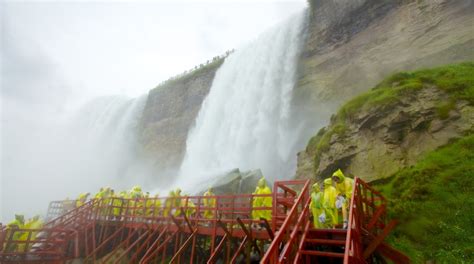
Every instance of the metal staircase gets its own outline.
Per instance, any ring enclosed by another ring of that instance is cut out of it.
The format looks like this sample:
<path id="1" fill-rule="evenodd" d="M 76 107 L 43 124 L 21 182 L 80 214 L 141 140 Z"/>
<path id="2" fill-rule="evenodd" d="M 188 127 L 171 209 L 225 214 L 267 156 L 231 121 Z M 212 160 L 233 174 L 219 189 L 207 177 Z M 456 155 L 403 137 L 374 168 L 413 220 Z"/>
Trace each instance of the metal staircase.
<path id="1" fill-rule="evenodd" d="M 41 230 L 10 229 L 0 226 L 0 263 L 72 263 L 77 260 L 83 263 L 283 263 L 376 263 L 379 258 L 389 259 L 396 263 L 410 263 L 408 258 L 385 243 L 384 239 L 396 224 L 393 220 L 387 223 L 385 208 L 387 204 L 383 196 L 361 180 L 356 177 L 350 207 L 348 229 L 314 229 L 310 220 L 310 194 L 309 181 L 276 181 L 271 195 L 256 195 L 250 194 L 214 196 L 210 197 L 198 196 L 181 197 L 184 205 L 176 209 L 177 213 L 166 215 L 164 207 L 155 207 L 158 201 L 163 206 L 168 197 L 159 198 L 137 199 L 108 198 L 99 200 L 92 200 L 77 208 L 68 211 L 50 221 Z M 272 196 L 272 207 L 252 208 L 252 201 L 255 196 Z M 266 219 L 252 220 L 251 213 L 255 210 L 272 210 L 272 219 L 269 223 Z M 216 207 L 205 207 L 204 199 L 216 199 Z M 212 218 L 203 217 L 206 211 L 213 211 Z M 27 239 L 17 239 L 21 235 Z"/>

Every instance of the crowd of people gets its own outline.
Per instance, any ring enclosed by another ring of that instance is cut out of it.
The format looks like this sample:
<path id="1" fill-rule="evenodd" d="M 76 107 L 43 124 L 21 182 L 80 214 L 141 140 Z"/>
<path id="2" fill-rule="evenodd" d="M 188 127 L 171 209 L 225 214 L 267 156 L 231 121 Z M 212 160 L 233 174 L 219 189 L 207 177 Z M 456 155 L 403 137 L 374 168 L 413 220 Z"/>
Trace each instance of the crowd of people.
<path id="1" fill-rule="evenodd" d="M 124 216 L 141 217 L 139 216 L 152 217 L 158 217 L 180 216 L 182 212 L 188 217 L 196 215 L 196 199 L 192 199 L 186 194 L 182 195 L 181 189 L 171 190 L 166 198 L 160 198 L 159 194 L 151 196 L 149 192 L 143 192 L 140 186 L 135 186 L 129 191 L 122 191 L 118 193 L 108 187 L 102 188 L 92 198 L 90 193 L 83 193 L 79 195 L 76 201 L 76 207 L 80 207 L 90 200 L 99 200 L 97 206 L 101 208 L 100 214 L 106 216 L 110 216 L 117 219 Z M 252 210 L 251 215 L 252 219 L 257 220 L 265 219 L 271 221 L 272 192 L 263 176 L 258 182 L 254 193 L 256 196 L 252 198 L 252 207 L 257 209 Z M 211 186 L 203 195 L 200 206 L 200 217 L 207 219 L 213 219 L 216 215 L 216 197 Z"/>
<path id="2" fill-rule="evenodd" d="M 28 245 L 24 242 L 28 240 L 32 241 L 33 239 L 34 241 L 40 230 L 44 225 L 43 221 L 39 215 L 36 215 L 29 219 L 25 221 L 24 215 L 19 214 L 14 216 L 16 218 L 6 225 L 6 239 L 10 240 L 19 241 L 19 243 L 5 243 L 4 248 L 4 252 L 10 252 L 17 251 L 21 252 L 25 251 L 25 247 Z M 0 227 L 1 230 L 1 224 Z"/>
<path id="3" fill-rule="evenodd" d="M 168 197 L 164 198 L 164 204 L 158 194 L 151 196 L 149 192 L 143 192 L 140 186 L 135 186 L 130 190 L 117 193 L 111 188 L 101 188 L 92 198 L 89 193 L 83 193 L 79 195 L 75 203 L 76 208 L 80 207 L 91 200 L 96 201 L 99 214 L 110 219 L 121 219 L 121 217 L 164 217 L 185 215 L 188 217 L 193 216 L 208 219 L 216 218 L 217 208 L 217 201 L 213 188 L 209 188 L 203 195 L 200 206 L 200 215 L 196 216 L 196 205 L 188 195 L 181 195 L 182 191 L 178 188 L 170 191 Z M 312 186 L 310 208 L 315 228 L 336 228 L 341 226 L 347 229 L 348 211 L 354 183 L 353 179 L 346 177 L 339 168 L 331 177 L 324 180 L 322 185 L 316 182 Z M 264 219 L 270 222 L 272 217 L 272 191 L 263 176 L 258 182 L 252 198 L 252 208 L 250 217 L 257 222 Z M 6 226 L 6 230 L 41 229 L 44 224 L 40 216 L 35 216 L 25 222 L 24 215 L 15 215 L 15 219 Z M 28 236 L 28 232 L 10 231 L 13 236 L 11 239 L 19 241 L 25 240 L 30 236 L 30 240 L 34 240 L 36 233 Z M 20 242 L 18 246 L 23 246 Z"/>
<path id="4" fill-rule="evenodd" d="M 342 228 L 346 229 L 348 222 L 348 212 L 354 183 L 353 179 L 346 177 L 340 169 L 339 169 L 333 173 L 332 177 L 325 179 L 322 186 L 318 183 L 313 184 L 312 187 L 310 207 L 313 219 L 314 228 L 334 228 L 339 227 L 342 223 Z"/>

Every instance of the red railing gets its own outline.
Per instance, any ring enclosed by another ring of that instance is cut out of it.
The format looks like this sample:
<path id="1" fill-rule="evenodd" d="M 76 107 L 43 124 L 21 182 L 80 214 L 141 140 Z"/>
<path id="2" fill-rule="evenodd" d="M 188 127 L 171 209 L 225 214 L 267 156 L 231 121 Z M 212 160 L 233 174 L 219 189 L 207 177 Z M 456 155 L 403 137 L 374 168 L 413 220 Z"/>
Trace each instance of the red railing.
<path id="1" fill-rule="evenodd" d="M 21 263 L 30 260 L 39 260 L 44 259 L 53 260 L 66 259 L 66 251 L 73 257 L 78 257 L 78 233 L 74 230 L 55 228 L 29 229 L 8 228 L 4 233 L 7 238 L 1 241 L 3 248 L 0 252 L 0 263 Z"/>
<path id="2" fill-rule="evenodd" d="M 345 246 L 344 264 L 361 263 L 366 263 L 366 259 L 376 250 L 384 256 L 390 259 L 396 263 L 410 263 L 410 259 L 402 253 L 392 248 L 382 241 L 396 225 L 396 221 L 392 220 L 387 224 L 386 210 L 387 206 L 387 201 L 381 194 L 359 178 L 355 178 L 354 183 L 352 198 L 350 202 L 348 229 Z"/>
<path id="3" fill-rule="evenodd" d="M 146 263 L 156 260 L 164 261 L 173 250 L 173 261 L 180 263 L 180 257 L 189 254 L 194 255 L 197 236 L 210 236 L 208 251 L 212 260 L 223 259 L 230 261 L 236 261 L 239 254 L 249 256 L 245 249 L 253 249 L 263 255 L 262 243 L 258 245 L 254 240 L 272 241 L 262 258 L 261 263 L 300 263 L 304 261 L 301 257 L 307 235 L 312 226 L 310 220 L 310 181 L 275 181 L 272 195 L 242 194 L 238 195 L 193 196 L 128 199 L 124 198 L 106 198 L 99 200 L 92 200 L 48 222 L 42 232 L 50 231 L 56 234 L 36 239 L 31 233 L 27 239 L 12 239 L 11 232 L 39 232 L 39 230 L 20 230 L 12 231 L 0 226 L 0 260 L 26 260 L 28 255 L 38 258 L 55 258 L 66 260 L 80 256 L 85 258 L 85 263 L 107 260 L 112 258 L 111 253 L 116 249 L 123 248 L 115 262 L 131 255 L 133 262 Z M 383 239 L 394 225 L 393 221 L 387 225 L 385 215 L 386 201 L 383 196 L 361 180 L 356 177 L 350 202 L 348 227 L 345 245 L 344 263 L 364 263 L 367 256 L 378 250 L 396 260 L 403 259 L 404 255 L 384 244 Z M 272 207 L 252 207 L 254 197 L 272 197 Z M 252 219 L 252 213 L 256 210 L 272 210 L 272 220 Z M 51 250 L 33 251 L 32 245 L 40 243 L 44 245 L 56 245 L 55 256 Z M 5 247 L 8 243 L 16 245 L 16 250 L 8 253 Z M 260 224 L 266 228 L 252 229 L 251 224 Z M 167 202 L 171 201 L 172 207 L 167 206 Z M 213 199 L 215 203 L 204 203 Z M 251 247 L 245 247 L 249 242 Z"/>
<path id="4" fill-rule="evenodd" d="M 277 221 L 281 213 L 284 213 L 284 222 L 279 228 L 275 228 L 276 234 L 273 240 L 261 261 L 261 263 L 282 263 L 295 259 L 298 252 L 298 245 L 300 244 L 302 236 L 300 231 L 304 230 L 305 224 L 309 217 L 309 213 L 308 209 L 309 205 L 309 180 L 304 181 L 298 181 L 284 182 L 286 183 L 283 188 L 276 184 L 274 190 L 274 196 L 276 200 L 274 204 L 274 213 L 275 221 Z M 297 195 L 296 191 L 287 186 L 291 184 L 298 185 L 304 184 L 297 197 L 292 206 L 289 212 L 283 212 L 287 209 L 281 210 L 281 208 L 287 208 L 289 204 L 288 194 Z M 279 252 L 280 245 L 284 245 L 283 250 Z M 279 208 L 279 197 L 282 202 Z"/>

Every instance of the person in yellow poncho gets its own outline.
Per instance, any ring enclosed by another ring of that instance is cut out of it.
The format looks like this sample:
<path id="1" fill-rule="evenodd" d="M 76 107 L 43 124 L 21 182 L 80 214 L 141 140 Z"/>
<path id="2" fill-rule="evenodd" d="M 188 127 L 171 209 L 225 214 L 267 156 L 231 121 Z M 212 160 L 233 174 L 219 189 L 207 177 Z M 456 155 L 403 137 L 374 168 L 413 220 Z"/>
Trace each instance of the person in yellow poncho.
<path id="1" fill-rule="evenodd" d="M 121 214 L 123 214 L 122 210 L 123 206 L 123 201 L 121 197 L 115 193 L 113 189 L 110 191 L 109 198 L 111 201 L 111 203 L 110 204 L 112 208 L 112 212 L 114 219 L 119 219 Z"/>
<path id="2" fill-rule="evenodd" d="M 22 228 L 25 229 L 41 229 L 43 226 L 43 221 L 41 220 L 39 215 L 37 215 L 27 221 Z M 18 245 L 19 252 L 25 252 L 25 248 L 27 251 L 33 244 L 34 243 L 30 243 L 26 249 L 26 243 L 23 243 Z M 28 240 L 29 232 L 23 232 L 19 238 L 19 240 L 24 241 Z M 30 241 L 34 241 L 38 232 L 39 231 L 31 231 Z"/>
<path id="3" fill-rule="evenodd" d="M 165 202 L 165 206 L 163 212 L 163 216 L 166 217 L 170 216 L 171 213 L 174 207 L 175 199 L 175 193 L 172 189 L 169 193 L 169 195 L 166 199 Z"/>
<path id="4" fill-rule="evenodd" d="M 127 191 L 121 191 L 118 196 L 119 199 L 120 197 L 120 204 L 121 206 L 120 211 L 120 215 L 122 216 L 131 214 L 128 211 L 128 207 L 129 201 L 127 200 L 129 197 Z"/>
<path id="5" fill-rule="evenodd" d="M 19 240 L 20 238 L 23 234 L 23 232 L 19 231 L 14 231 L 18 229 L 23 229 L 25 224 L 23 215 L 15 215 L 15 219 L 9 223 L 7 225 L 6 239 L 6 243 L 4 247 L 4 252 L 8 253 L 11 252 L 15 252 L 17 249 L 17 245 L 16 243 L 12 243 L 10 242 L 10 238 L 13 240 Z"/>
<path id="6" fill-rule="evenodd" d="M 191 201 L 187 195 L 183 195 L 185 196 L 181 199 L 181 206 L 178 211 L 177 209 L 177 215 L 175 212 L 175 215 L 180 216 L 181 214 L 181 209 L 182 207 L 185 212 L 186 217 L 189 217 L 194 214 L 196 210 L 195 207 L 196 207 L 194 203 Z"/>
<path id="7" fill-rule="evenodd" d="M 98 193 L 95 194 L 94 199 L 100 199 L 104 197 L 105 196 L 105 192 L 103 187 L 101 187 Z"/>
<path id="8" fill-rule="evenodd" d="M 254 197 L 253 199 L 252 206 L 253 208 L 264 207 L 272 207 L 272 198 L 273 197 L 270 196 L 266 197 Z M 256 220 L 260 220 L 262 218 L 268 220 L 266 221 L 271 221 L 272 215 L 271 216 L 272 210 L 253 209 L 252 212 L 252 219 Z M 272 193 L 271 189 L 267 186 L 266 181 L 264 177 L 262 177 L 258 182 L 258 184 L 254 193 L 255 194 L 272 194 Z"/>
<path id="9" fill-rule="evenodd" d="M 350 205 L 350 201 L 352 197 L 353 188 L 354 184 L 354 180 L 344 175 L 341 169 L 336 170 L 332 176 L 332 180 L 336 183 L 337 197 L 338 202 L 337 203 L 337 207 L 341 209 L 343 218 L 343 228 L 347 228 L 348 216 L 348 209 Z"/>
<path id="10" fill-rule="evenodd" d="M 78 197 L 77 201 L 76 202 L 76 207 L 79 207 L 86 203 L 87 200 L 90 194 L 91 193 L 81 193 Z"/>
<path id="11" fill-rule="evenodd" d="M 145 198 L 144 202 L 145 208 L 145 214 L 148 218 L 149 217 L 153 216 L 154 211 L 154 207 L 155 201 L 150 197 L 150 193 L 148 192 L 146 192 L 144 198 Z"/>
<path id="12" fill-rule="evenodd" d="M 313 218 L 313 223 L 315 228 L 324 228 L 324 222 L 320 222 L 323 218 L 324 213 L 323 200 L 323 193 L 320 189 L 320 187 L 318 183 L 316 183 L 312 185 L 312 189 L 310 207 Z"/>
<path id="13" fill-rule="evenodd" d="M 335 228 L 335 227 L 338 223 L 338 214 L 336 206 L 336 201 L 337 193 L 336 188 L 332 186 L 332 182 L 331 178 L 328 178 L 324 180 L 323 206 L 324 208 L 325 219 L 320 219 L 321 222 L 324 222 L 324 227 L 327 228 Z"/>
<path id="14" fill-rule="evenodd" d="M 155 197 L 154 206 L 154 212 L 153 214 L 155 217 L 160 215 L 161 209 L 162 211 L 161 205 L 161 201 L 159 197 L 159 196 L 158 192 L 154 197 Z"/>
<path id="15" fill-rule="evenodd" d="M 175 191 L 174 205 L 175 211 L 173 213 L 174 216 L 179 216 L 181 213 L 181 208 L 182 204 L 181 189 L 179 188 L 178 187 Z"/>
<path id="16" fill-rule="evenodd" d="M 216 198 L 209 198 L 215 195 L 211 186 L 204 194 L 204 197 L 208 197 L 203 199 L 203 203 L 206 208 L 203 215 L 205 219 L 210 219 L 214 218 L 214 213 L 216 205 Z"/>
<path id="17" fill-rule="evenodd" d="M 139 216 L 143 214 L 143 208 L 142 210 L 143 204 L 144 203 L 140 200 L 144 197 L 141 187 L 137 185 L 132 188 L 129 193 L 129 197 L 134 200 L 132 200 L 130 201 L 130 205 L 133 209 L 131 210 L 131 214 L 135 216 Z"/>

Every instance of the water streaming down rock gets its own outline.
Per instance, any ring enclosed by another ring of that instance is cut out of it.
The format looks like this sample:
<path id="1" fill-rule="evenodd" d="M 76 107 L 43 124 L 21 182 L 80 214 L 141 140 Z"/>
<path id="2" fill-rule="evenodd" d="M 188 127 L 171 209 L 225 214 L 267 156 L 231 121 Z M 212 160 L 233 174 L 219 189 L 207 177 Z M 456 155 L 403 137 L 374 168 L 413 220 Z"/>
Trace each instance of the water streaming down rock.
<path id="1" fill-rule="evenodd" d="M 292 90 L 295 83 L 297 61 L 304 34 L 304 25 L 307 14 L 303 12 L 263 34 L 250 44 L 239 49 L 228 57 L 216 74 L 209 94 L 203 103 L 194 128 L 189 133 L 186 152 L 176 185 L 190 187 L 200 183 L 207 184 L 218 175 L 237 167 L 243 170 L 247 170 L 260 168 L 269 179 L 284 178 L 291 177 L 295 164 L 296 149 L 295 140 L 300 132 L 298 121 L 291 113 Z"/>
<path id="2" fill-rule="evenodd" d="M 92 168 L 91 175 L 109 175 L 113 177 L 119 177 L 123 179 L 127 176 L 134 178 L 127 181 L 139 180 L 131 175 L 137 160 L 137 133 L 136 129 L 144 107 L 146 96 L 142 96 L 134 99 L 118 96 L 109 96 L 95 99 L 84 106 L 79 112 L 73 120 L 73 130 L 70 134 L 78 136 L 80 144 L 76 145 L 78 149 L 88 161 L 88 166 Z"/>

